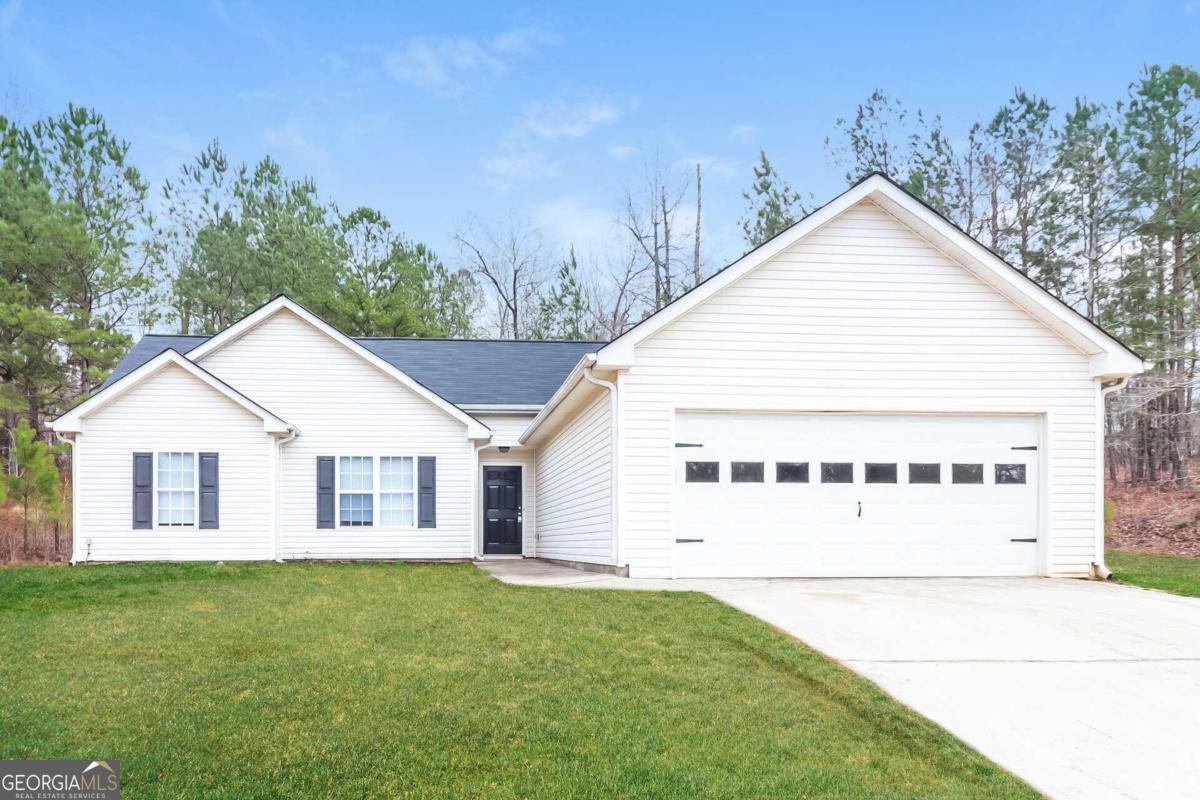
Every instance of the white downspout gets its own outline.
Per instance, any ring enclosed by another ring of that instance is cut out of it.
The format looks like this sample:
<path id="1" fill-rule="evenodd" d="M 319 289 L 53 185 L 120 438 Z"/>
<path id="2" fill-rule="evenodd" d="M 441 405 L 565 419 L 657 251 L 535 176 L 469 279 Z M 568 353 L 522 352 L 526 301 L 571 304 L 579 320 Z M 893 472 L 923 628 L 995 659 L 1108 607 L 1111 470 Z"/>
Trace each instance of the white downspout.
<path id="1" fill-rule="evenodd" d="M 1098 494 L 1098 518 L 1097 522 L 1098 532 L 1097 552 L 1100 558 L 1092 563 L 1092 570 L 1095 577 L 1105 581 L 1113 575 L 1104 562 L 1105 542 L 1104 496 L 1103 489 L 1105 478 L 1104 424 L 1106 407 L 1105 400 L 1108 394 L 1124 389 L 1130 377 L 1126 376 L 1106 384 L 1101 381 L 1100 390 L 1100 400 L 1097 416 L 1097 484 L 1100 490 Z"/>
<path id="2" fill-rule="evenodd" d="M 619 446 L 619 414 L 617 384 L 596 377 L 593 373 L 594 363 L 590 363 L 583 369 L 583 377 L 589 382 L 608 390 L 610 401 L 611 468 L 610 487 L 612 534 L 612 555 L 614 566 L 622 567 L 620 559 L 621 551 L 619 504 L 620 493 L 619 482 L 620 473 L 619 468 L 620 459 Z"/>
<path id="3" fill-rule="evenodd" d="M 72 457 L 71 466 L 72 522 L 71 526 L 72 540 L 72 553 L 69 564 L 73 566 L 77 563 L 77 557 L 79 538 L 78 518 L 79 514 L 78 503 L 78 465 L 76 441 L 77 433 L 69 437 L 61 432 L 55 430 L 55 436 L 58 441 L 71 446 Z"/>
<path id="4" fill-rule="evenodd" d="M 299 435 L 298 429 L 290 427 L 286 436 L 282 437 L 274 437 L 273 456 L 274 496 L 272 500 L 273 504 L 273 540 L 274 560 L 282 564 L 281 499 L 281 486 L 282 476 L 281 463 L 282 455 L 281 451 L 283 445 L 292 441 Z"/>

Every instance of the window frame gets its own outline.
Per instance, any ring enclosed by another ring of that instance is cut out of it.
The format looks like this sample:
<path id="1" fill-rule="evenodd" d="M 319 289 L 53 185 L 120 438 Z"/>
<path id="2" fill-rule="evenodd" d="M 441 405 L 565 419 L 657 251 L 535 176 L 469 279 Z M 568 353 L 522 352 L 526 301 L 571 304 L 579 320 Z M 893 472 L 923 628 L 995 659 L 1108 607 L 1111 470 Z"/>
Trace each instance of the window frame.
<path id="1" fill-rule="evenodd" d="M 700 484 L 715 485 L 721 483 L 721 461 L 719 460 L 684 460 L 684 484 Z M 716 475 L 714 480 L 691 480 L 687 467 L 691 464 L 712 464 L 716 465 Z"/>
<path id="2" fill-rule="evenodd" d="M 381 455 L 376 457 L 378 463 L 376 467 L 375 483 L 377 488 L 375 514 L 379 527 L 407 529 L 416 527 L 418 522 L 418 460 L 416 456 L 404 455 Z M 383 489 L 382 484 L 382 468 L 384 459 L 402 462 L 408 460 L 410 467 L 409 474 L 411 486 L 407 489 Z M 383 518 L 383 508 L 382 499 L 384 495 L 393 495 L 397 496 L 408 495 L 410 499 L 411 523 L 394 522 L 384 523 Z"/>
<path id="3" fill-rule="evenodd" d="M 199 525 L 199 450 L 153 450 L 152 455 L 152 504 L 151 515 L 153 523 L 152 530 L 200 530 Z M 160 523 L 159 513 L 160 509 L 159 496 L 160 491 L 177 492 L 187 492 L 187 489 L 169 489 L 161 490 L 159 486 L 159 458 L 161 454 L 176 454 L 190 454 L 192 461 L 192 485 L 190 490 L 192 495 L 192 523 Z"/>
<path id="4" fill-rule="evenodd" d="M 898 485 L 899 481 L 899 462 L 863 462 L 863 483 L 871 485 Z M 890 480 L 872 480 L 871 471 L 872 468 L 883 468 L 885 472 L 890 468 Z"/>
<path id="5" fill-rule="evenodd" d="M 993 485 L 1028 485 L 1028 466 L 1026 463 L 1014 462 L 998 462 L 993 465 Z M 1020 480 L 1001 480 L 1002 469 L 1009 469 L 1018 468 Z"/>
<path id="6" fill-rule="evenodd" d="M 779 484 L 809 484 L 811 481 L 811 469 L 809 461 L 800 462 L 798 461 L 775 461 L 775 478 L 774 483 Z M 787 467 L 803 467 L 804 480 L 780 480 L 780 466 Z"/>
<path id="7" fill-rule="evenodd" d="M 834 461 L 826 462 L 821 460 L 820 465 L 819 483 L 833 485 L 851 485 L 855 484 L 855 476 L 856 470 L 854 461 L 848 462 Z M 849 480 L 826 480 L 826 473 L 825 466 L 850 466 L 850 475 Z"/>
<path id="8" fill-rule="evenodd" d="M 745 484 L 764 484 L 766 472 L 765 467 L 766 461 L 744 461 L 740 460 L 736 461 L 730 460 L 730 483 Z M 758 475 L 757 479 L 738 479 L 735 473 L 735 465 L 741 465 L 758 468 Z"/>
<path id="9" fill-rule="evenodd" d="M 952 462 L 950 480 L 951 485 L 986 485 L 986 462 Z M 978 480 L 956 480 L 955 467 L 979 467 Z"/>
<path id="10" fill-rule="evenodd" d="M 907 466 L 907 484 L 919 486 L 934 485 L 942 485 L 942 462 L 932 462 L 924 461 L 922 462 L 906 462 Z M 920 468 L 927 467 L 933 468 L 936 473 L 936 480 L 926 480 L 922 479 L 914 480 L 914 467 Z"/>
<path id="11" fill-rule="evenodd" d="M 419 519 L 418 477 L 417 473 L 419 456 L 414 453 L 384 453 L 359 451 L 334 454 L 334 461 L 334 530 L 414 530 L 418 527 Z M 381 462 L 383 458 L 410 459 L 412 463 L 412 490 L 384 490 L 381 486 Z M 360 489 L 343 490 L 341 476 L 341 458 L 367 458 L 371 460 L 372 481 L 370 490 Z M 371 495 L 372 501 L 372 523 L 368 525 L 355 525 L 343 524 L 341 512 L 341 500 L 343 493 L 352 495 L 359 494 Z M 413 499 L 413 515 L 411 524 L 404 524 L 396 522 L 383 523 L 382 516 L 381 496 L 385 494 L 411 494 Z"/>

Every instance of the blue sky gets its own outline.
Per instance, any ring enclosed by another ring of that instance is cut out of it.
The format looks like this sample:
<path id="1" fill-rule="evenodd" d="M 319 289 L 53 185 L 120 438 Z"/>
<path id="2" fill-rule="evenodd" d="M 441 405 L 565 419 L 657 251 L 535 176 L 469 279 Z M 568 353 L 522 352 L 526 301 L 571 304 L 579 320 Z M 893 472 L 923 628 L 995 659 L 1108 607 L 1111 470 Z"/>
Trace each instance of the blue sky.
<path id="1" fill-rule="evenodd" d="M 835 122 L 877 87 L 913 106 L 941 113 L 952 133 L 993 112 L 1018 85 L 1064 105 L 1080 94 L 1100 100 L 1119 99 L 1144 63 L 1200 63 L 1200 0 L 1153 2 L 742 3 L 708 9 L 697 3 L 496 4 L 414 3 L 267 4 L 239 2 L 81 4 L 0 0 L 0 72 L 21 118 L 61 111 L 69 101 L 96 107 L 133 146 L 133 160 L 157 184 L 215 136 L 238 161 L 274 155 L 291 175 L 313 175 L 323 195 L 346 208 L 367 204 L 381 209 L 410 237 L 432 244 L 450 263 L 456 260 L 451 234 L 474 217 L 489 221 L 532 220 L 553 248 L 574 241 L 593 254 L 611 243 L 624 186 L 638 181 L 656 155 L 666 165 L 705 164 L 705 234 L 711 266 L 718 266 L 743 249 L 738 222 L 760 145 L 794 186 L 824 202 L 843 186 L 842 171 L 830 164 L 823 142 Z"/>

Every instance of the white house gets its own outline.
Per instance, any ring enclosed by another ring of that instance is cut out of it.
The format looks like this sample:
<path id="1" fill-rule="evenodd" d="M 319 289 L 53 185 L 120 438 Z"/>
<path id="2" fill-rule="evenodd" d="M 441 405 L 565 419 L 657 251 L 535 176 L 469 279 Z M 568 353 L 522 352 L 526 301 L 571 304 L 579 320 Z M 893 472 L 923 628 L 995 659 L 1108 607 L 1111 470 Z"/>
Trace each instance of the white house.
<path id="1" fill-rule="evenodd" d="M 1103 565 L 1103 396 L 1145 368 L 1142 359 L 883 176 L 874 174 L 610 343 L 349 339 L 287 298 L 277 298 L 214 337 L 146 336 L 136 345 L 102 390 L 53 424 L 74 445 L 75 561 L 356 558 L 453 559 L 524 555 L 647 577 L 752 576 L 1088 575 Z"/>

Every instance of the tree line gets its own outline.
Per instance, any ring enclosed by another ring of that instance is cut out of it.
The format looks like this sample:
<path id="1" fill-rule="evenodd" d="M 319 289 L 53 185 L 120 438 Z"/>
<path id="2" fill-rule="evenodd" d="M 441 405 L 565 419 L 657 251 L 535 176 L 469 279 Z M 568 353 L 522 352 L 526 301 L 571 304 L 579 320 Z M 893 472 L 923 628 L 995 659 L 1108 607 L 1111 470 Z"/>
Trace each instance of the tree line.
<path id="1" fill-rule="evenodd" d="M 872 170 L 886 173 L 1021 271 L 1154 363 L 1154 369 L 1109 399 L 1106 413 L 1107 463 L 1110 480 L 1189 482 L 1189 462 L 1197 455 L 1197 342 L 1200 330 L 1200 75 L 1193 68 L 1148 66 L 1127 88 L 1126 95 L 1107 104 L 1079 97 L 1066 109 L 1055 109 L 1047 99 L 1019 89 L 989 117 L 971 125 L 959 135 L 948 132 L 940 118 L 877 91 L 837 123 L 825 145 L 832 160 L 843 168 L 849 182 Z M 765 241 L 808 212 L 808 199 L 781 178 L 765 153 L 760 153 L 743 228 L 749 246 Z"/>
<path id="2" fill-rule="evenodd" d="M 190 333 L 214 333 L 279 293 L 287 293 L 345 332 L 359 336 L 492 336 L 526 338 L 610 339 L 673 300 L 711 273 L 703 240 L 702 170 L 652 164 L 624 192 L 614 211 L 614 240 L 609 250 L 582 263 L 573 246 L 557 252 L 530 224 L 475 221 L 455 232 L 457 251 L 446 261 L 423 243 L 409 239 L 377 208 L 338 205 L 320 194 L 312 178 L 290 178 L 273 158 L 235 164 L 215 140 L 154 191 L 130 157 L 130 146 L 95 109 L 72 105 L 59 114 L 25 124 L 0 113 L 0 392 L 7 474 L 17 474 L 22 421 L 45 453 L 29 458 L 54 465 L 45 422 L 94 392 L 127 350 L 135 333 L 155 328 Z M 1188 462 L 1196 453 L 1196 352 L 1200 297 L 1200 76 L 1193 68 L 1149 66 L 1111 103 L 1080 98 L 1064 109 L 1019 89 L 991 115 L 962 130 L 948 131 L 941 117 L 876 91 L 834 125 L 824 147 L 849 182 L 873 170 L 885 172 L 1033 279 L 1153 361 L 1156 368 L 1110 401 L 1107 418 L 1110 475 L 1135 481 L 1188 480 Z M 740 223 L 748 249 L 775 235 L 810 211 L 813 197 L 793 187 L 761 150 L 744 196 L 747 211 Z M 33 465 L 19 493 L 47 482 Z M 52 511 L 61 505 L 31 489 L 27 499 Z"/>

